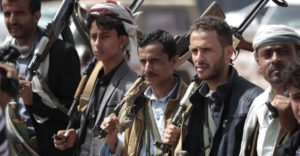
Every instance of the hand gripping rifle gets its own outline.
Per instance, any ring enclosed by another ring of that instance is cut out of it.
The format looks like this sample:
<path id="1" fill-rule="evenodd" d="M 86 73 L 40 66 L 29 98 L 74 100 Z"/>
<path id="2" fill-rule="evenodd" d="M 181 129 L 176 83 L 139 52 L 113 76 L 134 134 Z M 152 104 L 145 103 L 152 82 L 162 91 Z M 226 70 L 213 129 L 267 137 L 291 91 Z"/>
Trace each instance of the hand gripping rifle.
<path id="1" fill-rule="evenodd" d="M 233 33 L 233 44 L 234 48 L 241 47 L 239 48 L 243 49 L 250 51 L 253 51 L 251 43 L 246 41 L 243 37 L 242 35 L 246 29 L 251 23 L 259 12 L 269 1 L 270 0 L 260 0 L 254 8 L 249 14 L 243 21 L 238 28 L 234 27 L 231 28 Z M 282 7 L 286 7 L 288 6 L 285 0 L 273 0 L 273 2 Z"/>
<path id="2" fill-rule="evenodd" d="M 59 34 L 61 34 L 66 26 L 67 26 L 69 22 L 69 18 L 71 17 L 73 11 L 74 5 L 74 1 L 72 0 L 63 0 L 62 4 L 61 5 L 52 22 L 47 25 L 45 32 L 34 51 L 34 55 L 31 61 L 28 66 L 28 69 L 29 73 L 27 77 L 28 80 L 32 80 L 33 77 L 36 73 L 40 65 L 44 60 L 48 54 L 50 49 L 58 38 Z"/>
<path id="3" fill-rule="evenodd" d="M 184 95 L 179 104 L 179 107 L 176 112 L 171 121 L 171 123 L 178 127 L 182 127 L 184 125 L 181 125 L 185 122 L 186 118 L 186 113 L 188 109 L 191 104 L 189 100 L 190 96 L 195 92 L 198 87 L 198 83 L 196 82 L 197 74 L 189 85 Z M 155 145 L 159 148 L 165 153 L 167 153 L 170 149 L 170 145 L 166 144 L 164 144 L 156 140 L 155 141 L 154 145 Z"/>
<path id="4" fill-rule="evenodd" d="M 125 94 L 124 97 L 120 103 L 114 108 L 113 113 L 117 116 L 118 116 L 120 112 L 126 112 L 124 120 L 121 124 L 117 125 L 118 130 L 121 132 L 123 131 L 130 126 L 134 118 L 135 114 L 139 109 L 142 106 L 140 105 L 135 105 L 135 103 L 140 103 L 138 100 L 146 100 L 142 98 L 139 98 L 141 94 L 145 91 L 148 86 L 145 82 L 144 79 L 144 78 L 141 74 L 139 77 L 128 90 Z M 94 135 L 101 139 L 105 137 L 107 133 L 100 127 L 101 123 L 97 123 L 94 129 Z M 124 110 L 120 111 L 122 110 L 120 109 L 126 109 Z M 145 101 L 141 102 L 142 103 L 147 101 Z"/>

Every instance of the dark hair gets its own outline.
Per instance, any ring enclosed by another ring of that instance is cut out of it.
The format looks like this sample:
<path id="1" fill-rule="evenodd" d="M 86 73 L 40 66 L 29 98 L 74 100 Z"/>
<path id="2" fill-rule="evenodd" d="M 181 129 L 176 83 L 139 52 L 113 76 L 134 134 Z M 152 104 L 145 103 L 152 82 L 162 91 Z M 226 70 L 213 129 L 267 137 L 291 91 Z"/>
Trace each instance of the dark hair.
<path id="1" fill-rule="evenodd" d="M 297 61 L 297 62 L 291 65 L 286 72 L 282 72 L 282 76 L 284 81 L 285 86 L 289 86 L 293 85 L 298 88 L 300 88 L 300 62 Z"/>
<path id="2" fill-rule="evenodd" d="M 91 24 L 95 21 L 96 21 L 96 25 L 99 27 L 101 26 L 102 27 L 109 30 L 114 29 L 117 31 L 117 35 L 120 36 L 124 35 L 128 36 L 128 35 L 122 22 L 122 21 L 112 17 L 108 16 L 101 15 L 95 14 L 88 14 L 86 18 L 86 25 L 89 30 L 91 29 Z"/>
<path id="3" fill-rule="evenodd" d="M 195 20 L 190 28 L 190 32 L 200 30 L 208 31 L 212 31 L 215 30 L 218 36 L 218 39 L 223 48 L 224 47 L 228 45 L 232 45 L 232 32 L 230 26 L 222 19 L 218 17 L 210 16 L 205 16 Z"/>
<path id="4" fill-rule="evenodd" d="M 168 56 L 169 59 L 177 55 L 176 47 L 176 43 L 174 39 L 170 33 L 163 30 L 157 29 L 159 30 L 154 31 L 144 35 L 139 39 L 138 44 L 141 48 L 146 46 L 152 43 L 158 42 L 159 43 L 163 46 L 163 52 L 165 52 Z"/>
<path id="5" fill-rule="evenodd" d="M 28 0 L 29 2 L 29 8 L 31 12 L 31 14 L 35 14 L 34 13 L 41 10 L 41 0 Z M 20 1 L 18 0 L 7 0 L 10 2 L 8 3 Z M 2 1 L 4 0 L 0 0 L 1 4 L 1 10 L 3 10 Z"/>

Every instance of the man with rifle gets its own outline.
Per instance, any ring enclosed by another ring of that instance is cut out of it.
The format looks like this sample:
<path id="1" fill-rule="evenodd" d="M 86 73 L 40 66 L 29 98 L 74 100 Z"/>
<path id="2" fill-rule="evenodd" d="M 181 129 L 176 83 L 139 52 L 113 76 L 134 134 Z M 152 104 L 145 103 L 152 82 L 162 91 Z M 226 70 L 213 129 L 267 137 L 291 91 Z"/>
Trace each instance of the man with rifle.
<path id="1" fill-rule="evenodd" d="M 22 120 L 26 120 L 28 131 L 30 136 L 36 136 L 37 142 L 37 152 L 41 155 L 45 156 L 62 155 L 70 155 L 70 151 L 60 151 L 53 146 L 52 135 L 60 129 L 66 128 L 69 120 L 67 112 L 71 105 L 76 87 L 78 85 L 80 78 L 80 61 L 77 52 L 73 46 L 61 40 L 53 40 L 55 41 L 52 47 L 49 47 L 49 53 L 43 61 L 32 81 L 27 80 L 28 74 L 27 67 L 32 60 L 34 51 L 44 33 L 42 29 L 37 26 L 39 20 L 41 16 L 41 0 L 2 0 L 1 6 L 4 16 L 4 20 L 10 35 L 5 42 L 4 45 L 17 45 L 21 47 L 27 47 L 27 50 L 21 51 L 21 55 L 17 60 L 17 65 L 19 68 L 20 98 L 19 103 L 22 105 L 18 107 L 21 108 L 18 112 Z M 25 155 L 25 152 L 19 151 L 23 148 L 15 148 L 16 152 L 21 155 Z M 12 143 L 16 146 L 20 143 Z"/>
<path id="2" fill-rule="evenodd" d="M 142 73 L 145 79 L 145 83 L 149 85 L 148 88 L 134 94 L 140 94 L 142 100 L 137 101 L 135 104 L 140 109 L 134 109 L 136 114 L 130 127 L 124 131 L 124 135 L 119 140 L 117 135 L 119 131 L 116 127 L 120 120 L 121 124 L 129 111 L 120 112 L 119 118 L 113 114 L 108 117 L 102 122 L 101 127 L 107 134 L 105 139 L 108 145 L 102 151 L 101 155 L 108 155 L 111 153 L 117 155 L 122 155 L 123 152 L 126 155 L 163 155 L 164 151 L 154 145 L 155 141 L 160 141 L 166 124 L 170 122 L 178 107 L 179 101 L 183 96 L 187 88 L 187 86 L 179 76 L 173 73 L 178 60 L 178 56 L 176 52 L 176 43 L 171 34 L 162 30 L 156 30 L 156 31 L 146 34 L 140 38 L 139 43 L 138 54 L 141 65 L 140 65 Z"/>
<path id="3" fill-rule="evenodd" d="M 232 33 L 230 28 L 226 22 L 218 17 L 209 16 L 205 16 L 195 20 L 190 30 L 190 50 L 192 54 L 192 59 L 197 72 L 197 76 L 202 82 L 197 90 L 190 96 L 190 101 L 194 107 L 189 118 L 187 130 L 184 137 L 183 150 L 187 151 L 188 155 L 194 156 L 207 155 L 238 155 L 240 149 L 240 145 L 242 134 L 242 130 L 248 109 L 252 101 L 262 90 L 239 75 L 232 65 L 231 57 L 234 52 L 232 44 Z M 171 131 L 174 125 L 169 125 L 165 131 L 164 140 L 166 139 L 170 145 L 174 141 L 169 139 L 180 135 Z"/>
<path id="4" fill-rule="evenodd" d="M 101 123 L 105 117 L 112 113 L 115 106 L 120 103 L 126 91 L 132 84 L 137 77 L 137 74 L 130 69 L 126 61 L 127 57 L 125 51 L 136 52 L 137 47 L 136 38 L 136 31 L 137 27 L 133 16 L 129 9 L 125 8 L 118 1 L 109 1 L 97 4 L 91 7 L 86 18 L 87 29 L 89 30 L 90 42 L 95 58 L 99 61 L 92 73 L 86 86 L 92 89 L 90 98 L 88 98 L 87 106 L 80 105 L 80 111 L 82 112 L 79 130 L 71 129 L 57 131 L 57 136 L 59 137 L 54 140 L 55 145 L 58 149 L 63 150 L 74 147 L 76 148 L 76 155 L 85 156 L 99 155 L 101 146 L 104 140 L 100 140 L 97 136 L 99 135 L 99 128 L 97 123 Z M 90 86 L 89 80 L 95 79 Z"/>

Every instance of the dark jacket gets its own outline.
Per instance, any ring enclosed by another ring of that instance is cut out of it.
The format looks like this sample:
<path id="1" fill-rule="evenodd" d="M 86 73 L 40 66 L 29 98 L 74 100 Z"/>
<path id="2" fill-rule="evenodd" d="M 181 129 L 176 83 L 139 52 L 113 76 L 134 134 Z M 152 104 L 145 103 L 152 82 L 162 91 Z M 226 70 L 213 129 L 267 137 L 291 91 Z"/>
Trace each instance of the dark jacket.
<path id="1" fill-rule="evenodd" d="M 230 67 L 230 75 L 229 80 L 225 83 L 217 87 L 216 93 L 221 101 L 220 120 L 219 125 L 216 125 L 216 133 L 213 141 L 211 150 L 210 155 L 229 156 L 233 156 L 238 155 L 240 148 L 241 141 L 243 130 L 244 122 L 246 118 L 248 110 L 254 98 L 262 92 L 262 89 L 253 84 L 242 77 L 238 76 L 237 71 L 232 67 Z M 190 100 L 193 105 L 194 109 L 191 114 L 189 121 L 186 139 L 183 145 L 183 149 L 187 151 L 189 156 L 200 156 L 205 155 L 203 136 L 203 126 L 205 118 L 204 115 L 205 108 L 204 105 L 204 101 L 205 97 L 198 92 L 208 87 L 206 82 L 202 82 L 198 90 L 191 96 Z"/>
<path id="2" fill-rule="evenodd" d="M 50 89 L 59 102 L 65 106 L 65 108 L 69 109 L 72 103 L 75 91 L 80 80 L 80 61 L 77 53 L 74 47 L 69 44 L 62 41 L 58 40 L 50 50 L 49 64 L 49 68 L 47 80 L 47 83 Z M 58 109 L 54 109 L 49 107 L 45 105 L 39 95 L 34 93 L 33 98 L 33 105 L 27 106 L 27 110 L 31 113 L 41 116 L 50 118 L 46 122 L 41 124 L 34 121 L 34 126 L 37 138 L 39 151 L 40 155 L 45 156 L 59 155 L 61 156 L 66 155 L 70 155 L 71 152 L 67 150 L 63 151 L 59 150 L 54 147 L 52 136 L 59 130 L 65 129 L 68 123 L 69 119 L 67 114 Z"/>
<path id="3" fill-rule="evenodd" d="M 45 104 L 41 98 L 37 93 L 33 93 L 33 101 L 32 105 L 26 105 L 26 108 L 32 120 L 35 131 L 35 134 L 37 138 L 37 145 L 39 149 L 39 154 L 43 156 L 47 156 L 58 155 L 62 156 L 66 155 L 70 155 L 70 150 L 62 151 L 54 147 L 52 136 L 59 130 L 65 129 L 68 123 L 69 118 L 66 112 L 70 107 L 72 103 L 74 95 L 80 80 L 80 60 L 77 52 L 75 48 L 70 44 L 59 39 L 54 42 L 53 46 L 49 50 L 49 62 L 48 71 L 41 71 L 45 74 L 42 75 L 51 92 L 55 97 L 60 104 L 67 110 L 63 112 L 62 109 L 51 108 Z M 43 30 L 39 28 L 38 33 L 30 48 L 34 49 L 38 42 L 41 38 L 43 34 Z M 15 40 L 13 37 L 9 36 L 3 44 L 3 46 L 6 46 L 15 44 Z M 33 114 L 37 115 L 43 118 L 48 118 L 48 120 L 43 123 L 38 123 L 33 116 Z M 26 155 L 21 148 L 16 146 L 16 151 L 22 153 L 22 155 Z M 29 57 L 33 56 L 33 50 L 32 53 Z M 41 65 L 45 62 L 44 60 Z"/>

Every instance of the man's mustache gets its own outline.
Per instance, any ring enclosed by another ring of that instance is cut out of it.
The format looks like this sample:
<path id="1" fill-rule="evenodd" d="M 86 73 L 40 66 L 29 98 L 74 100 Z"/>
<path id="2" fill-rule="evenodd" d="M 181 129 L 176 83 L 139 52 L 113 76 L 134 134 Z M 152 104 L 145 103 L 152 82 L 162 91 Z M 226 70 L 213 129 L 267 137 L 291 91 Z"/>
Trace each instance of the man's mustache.
<path id="1" fill-rule="evenodd" d="M 272 72 L 276 70 L 282 71 L 280 70 L 285 69 L 285 66 L 281 63 L 277 63 L 279 64 L 272 64 L 269 66 L 268 67 L 268 71 Z"/>

